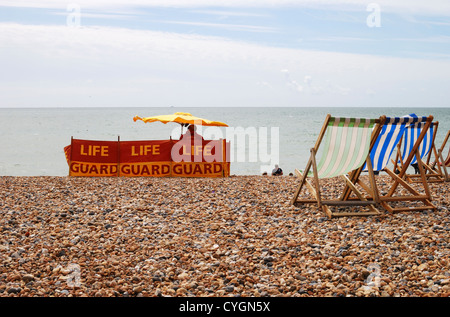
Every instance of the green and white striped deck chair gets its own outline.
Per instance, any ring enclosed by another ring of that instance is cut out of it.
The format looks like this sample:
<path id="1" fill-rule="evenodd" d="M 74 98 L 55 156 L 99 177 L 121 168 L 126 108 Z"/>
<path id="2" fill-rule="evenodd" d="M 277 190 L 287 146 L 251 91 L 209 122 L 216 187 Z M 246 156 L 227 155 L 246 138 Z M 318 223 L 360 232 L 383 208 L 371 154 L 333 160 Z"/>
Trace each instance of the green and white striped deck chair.
<path id="1" fill-rule="evenodd" d="M 377 196 L 373 172 L 369 154 L 371 148 L 379 132 L 379 127 L 384 121 L 384 116 L 378 119 L 352 118 L 346 118 L 332 117 L 328 114 L 315 145 L 311 150 L 311 156 L 304 171 L 295 170 L 296 175 L 302 179 L 291 201 L 292 204 L 304 204 L 317 203 L 320 208 L 326 213 L 329 218 L 336 216 L 349 216 L 376 215 L 380 213 L 374 206 L 377 202 L 367 200 L 355 185 L 357 180 L 352 181 L 347 177 L 347 173 L 356 169 L 367 163 L 370 178 L 373 185 L 372 190 L 368 195 Z M 319 183 L 319 179 L 337 177 L 341 177 L 359 199 L 345 200 L 341 199 L 335 200 L 326 200 L 322 199 L 320 187 Z M 366 206 L 370 211 L 359 211 L 333 212 L 330 208 L 330 206 L 352 207 L 357 206 Z M 314 199 L 297 199 L 304 185 L 306 185 Z M 316 155 L 325 136 L 325 142 L 322 151 L 322 155 L 318 165 L 316 163 Z M 314 187 L 310 182 L 308 178 L 313 178 L 314 182 Z"/>

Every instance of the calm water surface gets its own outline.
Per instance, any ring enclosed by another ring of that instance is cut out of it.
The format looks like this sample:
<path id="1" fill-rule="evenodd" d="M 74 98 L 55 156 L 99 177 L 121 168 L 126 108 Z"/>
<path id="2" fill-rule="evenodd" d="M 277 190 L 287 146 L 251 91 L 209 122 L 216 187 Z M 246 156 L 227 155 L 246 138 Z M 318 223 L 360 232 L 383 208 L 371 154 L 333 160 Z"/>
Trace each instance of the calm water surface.
<path id="1" fill-rule="evenodd" d="M 328 113 L 334 116 L 377 118 L 382 115 L 393 116 L 401 116 L 412 113 L 422 116 L 433 115 L 439 126 L 436 138 L 436 146 L 440 146 L 450 126 L 450 108 L 260 108 L 250 107 L 246 108 L 153 108 L 28 108 L 14 109 L 0 107 L 0 176 L 68 176 L 68 166 L 65 159 L 63 148 L 70 143 L 71 138 L 98 140 L 116 140 L 120 135 L 120 140 L 156 140 L 167 139 L 171 136 L 176 139 L 180 136 L 181 128 L 178 124 L 146 123 L 140 121 L 134 122 L 133 118 L 136 114 L 142 117 L 173 113 L 178 111 L 187 112 L 200 117 L 227 123 L 230 128 L 203 128 L 200 134 L 212 139 L 232 137 L 232 156 L 231 173 L 238 175 L 260 175 L 263 170 L 270 171 L 274 164 L 279 164 L 286 173 L 293 172 L 295 168 L 303 169 L 309 157 L 309 149 L 314 145 L 325 118 Z M 236 135 L 239 131 L 244 132 L 245 139 L 239 139 Z"/>

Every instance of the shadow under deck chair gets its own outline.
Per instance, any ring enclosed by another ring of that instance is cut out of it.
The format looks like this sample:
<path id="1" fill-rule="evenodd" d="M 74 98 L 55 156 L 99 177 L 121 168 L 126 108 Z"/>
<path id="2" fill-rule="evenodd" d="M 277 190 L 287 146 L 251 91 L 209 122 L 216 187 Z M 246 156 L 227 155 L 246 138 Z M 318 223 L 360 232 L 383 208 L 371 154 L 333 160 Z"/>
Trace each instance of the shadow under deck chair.
<path id="1" fill-rule="evenodd" d="M 352 118 L 344 118 L 332 117 L 328 113 L 315 145 L 311 150 L 311 154 L 307 164 L 305 170 L 301 171 L 296 168 L 295 173 L 301 180 L 291 201 L 291 204 L 317 204 L 329 218 L 336 216 L 356 216 L 379 215 L 380 211 L 375 206 L 377 202 L 367 200 L 364 195 L 346 175 L 349 172 L 361 166 L 366 162 L 369 167 L 370 181 L 373 186 L 367 189 L 370 195 L 377 196 L 374 176 L 369 155 L 370 150 L 380 130 L 380 126 L 383 124 L 385 117 L 383 116 L 378 119 Z M 339 175 L 359 200 L 328 199 L 328 200 L 323 199 L 320 188 L 319 179 L 338 177 Z M 313 199 L 298 199 L 304 185 L 308 188 Z M 326 138 L 319 164 L 316 163 L 316 154 L 326 133 Z M 352 210 L 354 206 L 363 206 L 367 207 L 368 211 Z M 334 211 L 329 207 L 338 208 L 344 208 L 348 211 Z M 309 178 L 313 179 L 314 185 L 310 182 Z"/>
<path id="2" fill-rule="evenodd" d="M 439 122 L 432 122 L 423 139 L 419 146 L 420 159 L 428 182 L 444 182 L 448 177 L 447 171 L 442 169 L 440 165 L 435 163 L 439 161 L 439 155 L 435 145 L 435 139 L 437 132 Z M 421 133 L 424 126 L 425 126 L 426 122 L 408 126 L 405 130 L 403 137 L 397 147 L 397 154 L 394 163 L 394 171 L 398 170 L 398 164 L 403 168 L 406 159 L 410 153 L 414 145 Z M 414 183 L 421 182 L 421 176 L 418 167 L 418 160 L 415 155 L 409 165 L 415 165 L 415 174 L 406 173 L 405 176 L 410 183 Z M 432 155 L 434 155 L 434 162 L 430 163 Z M 426 161 L 423 160 L 426 156 Z"/>
<path id="3" fill-rule="evenodd" d="M 385 171 L 392 180 L 387 193 L 383 195 L 379 194 L 378 196 L 366 197 L 367 199 L 377 201 L 388 211 L 392 213 L 404 211 L 421 210 L 432 210 L 437 208 L 431 202 L 432 199 L 424 171 L 424 168 L 420 159 L 419 147 L 429 128 L 433 120 L 433 116 L 425 117 L 418 117 L 414 114 L 402 117 L 386 118 L 373 148 L 371 149 L 370 156 L 373 163 L 373 171 Z M 413 145 L 409 154 L 405 159 L 401 168 L 398 174 L 387 168 L 392 153 L 402 138 L 407 127 L 421 123 L 424 123 L 421 132 Z M 425 194 L 421 194 L 404 179 L 408 167 L 414 158 L 416 158 L 420 174 L 420 178 Z M 406 202 L 419 201 L 423 203 L 423 206 L 408 206 L 392 207 L 389 203 L 400 202 L 408 203 Z M 354 182 L 365 168 L 361 167 L 350 174 L 350 180 Z M 349 199 L 349 188 L 345 188 L 343 194 L 343 199 Z M 369 186 L 358 179 L 357 183 L 364 188 Z M 402 187 L 407 194 L 396 195 Z"/>

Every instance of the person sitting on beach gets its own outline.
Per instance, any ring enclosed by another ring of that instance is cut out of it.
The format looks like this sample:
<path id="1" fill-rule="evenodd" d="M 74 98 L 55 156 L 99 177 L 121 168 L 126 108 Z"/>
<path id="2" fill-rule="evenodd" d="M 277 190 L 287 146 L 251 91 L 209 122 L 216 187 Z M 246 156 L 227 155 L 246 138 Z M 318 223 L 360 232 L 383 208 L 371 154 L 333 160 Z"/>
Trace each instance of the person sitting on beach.
<path id="1" fill-rule="evenodd" d="M 195 125 L 191 124 L 188 128 L 185 134 L 180 137 L 180 141 L 181 140 L 185 137 L 187 138 L 191 138 L 191 140 L 196 139 L 204 140 L 203 139 L 203 137 L 199 134 L 196 132 L 197 128 Z"/>
<path id="2" fill-rule="evenodd" d="M 415 174 L 420 174 L 420 170 L 418 166 L 418 163 L 414 163 L 410 165 L 414 168 Z M 396 174 L 399 174 L 400 172 L 397 168 L 395 171 Z"/>
<path id="3" fill-rule="evenodd" d="M 283 172 L 281 168 L 277 165 L 275 165 L 275 167 L 272 172 L 272 176 L 284 175 L 283 174 Z"/>
<path id="4" fill-rule="evenodd" d="M 418 163 L 414 163 L 410 165 L 414 168 L 415 171 L 415 174 L 420 174 L 420 169 L 419 171 Z"/>

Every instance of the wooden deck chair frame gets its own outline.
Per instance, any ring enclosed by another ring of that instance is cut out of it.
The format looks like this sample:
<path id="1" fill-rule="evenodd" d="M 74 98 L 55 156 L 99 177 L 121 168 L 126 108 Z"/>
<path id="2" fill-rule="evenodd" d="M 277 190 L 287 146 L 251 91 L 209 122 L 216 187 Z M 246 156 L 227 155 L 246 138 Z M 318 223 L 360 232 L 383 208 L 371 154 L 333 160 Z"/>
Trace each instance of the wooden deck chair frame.
<path id="1" fill-rule="evenodd" d="M 425 169 L 420 158 L 419 147 L 429 128 L 433 120 L 433 116 L 428 116 L 425 124 L 411 151 L 400 169 L 399 175 L 395 173 L 387 167 L 383 170 L 394 180 L 389 191 L 386 195 L 380 197 L 380 202 L 383 207 L 391 213 L 396 213 L 406 211 L 413 211 L 434 210 L 437 208 L 431 203 L 432 198 L 425 173 Z M 407 168 L 410 164 L 414 156 L 416 157 L 420 174 L 420 182 L 422 185 L 426 195 L 421 194 L 408 183 L 404 178 L 407 171 Z M 409 201 L 419 201 L 423 203 L 423 206 L 393 207 L 388 203 L 395 202 L 407 202 Z M 400 184 L 411 195 L 395 196 L 394 195 L 399 187 Z"/>
<path id="2" fill-rule="evenodd" d="M 360 200 L 346 200 L 341 198 L 337 200 L 326 200 L 322 199 L 316 161 L 316 155 L 326 131 L 331 118 L 331 114 L 328 114 L 314 146 L 311 150 L 311 154 L 305 169 L 302 173 L 297 168 L 295 171 L 297 177 L 300 177 L 301 180 L 291 201 L 291 204 L 317 204 L 329 218 L 343 216 L 364 216 L 379 215 L 382 213 L 375 207 L 378 201 L 371 201 L 366 199 L 364 195 L 355 185 L 355 180 L 351 181 L 347 175 L 339 175 L 348 187 Z M 367 154 L 366 161 L 369 171 L 369 176 L 372 187 L 364 188 L 373 196 L 378 197 L 376 185 L 370 157 Z M 375 126 L 371 134 L 370 149 L 377 137 L 384 122 L 385 116 L 375 120 Z M 329 207 L 340 207 L 366 206 L 369 211 L 363 211 L 335 212 Z M 314 199 L 297 199 L 305 185 Z M 313 173 L 313 185 L 308 178 L 308 174 L 311 168 Z"/>
<path id="3" fill-rule="evenodd" d="M 442 153 L 448 140 L 450 136 L 450 130 L 449 130 L 443 142 L 439 151 L 442 155 Z M 447 156 L 447 157 L 444 161 L 442 158 L 442 164 L 445 166 L 450 166 L 450 147 Z M 439 157 L 443 158 L 442 156 Z"/>
<path id="4" fill-rule="evenodd" d="M 392 214 L 395 213 L 405 211 L 434 210 L 437 208 L 431 203 L 432 198 L 424 171 L 424 168 L 420 159 L 418 159 L 418 164 L 421 180 L 426 195 L 422 195 L 407 182 L 403 179 L 406 172 L 406 168 L 402 168 L 398 175 L 385 166 L 383 170 L 392 180 L 391 187 L 388 193 L 384 195 L 380 195 L 379 190 L 374 192 L 378 193 L 378 196 L 367 196 L 366 199 L 376 201 L 378 201 L 383 208 Z M 412 151 L 403 164 L 408 166 L 412 160 L 414 156 L 420 158 L 419 150 L 419 146 L 423 139 L 433 119 L 433 116 L 429 116 L 422 131 L 413 147 Z M 368 191 L 369 187 L 358 178 L 363 169 L 361 166 L 360 168 L 350 173 L 350 179 L 353 183 L 357 183 Z M 406 207 L 393 207 L 388 203 L 395 202 L 400 202 L 404 201 L 421 201 L 424 206 Z M 400 184 L 411 195 L 401 196 L 394 196 L 397 190 Z M 346 187 L 343 192 L 342 199 L 349 200 L 350 189 Z"/>
<path id="5" fill-rule="evenodd" d="M 438 168 L 441 168 L 443 172 L 444 180 L 445 181 L 450 181 L 450 177 L 447 169 L 450 165 L 450 148 L 447 156 L 445 160 L 444 159 L 442 155 L 448 140 L 449 140 L 450 134 L 450 129 L 447 133 L 441 146 L 437 151 L 437 158 L 431 165 L 432 168 L 435 168 L 435 165 L 438 165 Z"/>
<path id="6" fill-rule="evenodd" d="M 426 162 L 421 157 L 422 165 L 424 168 L 425 175 L 428 183 L 435 182 L 445 182 L 448 178 L 447 170 L 442 168 L 440 165 L 435 163 L 440 161 L 438 152 L 435 145 L 435 139 L 437 134 L 439 123 L 438 121 L 432 123 L 433 125 L 434 133 L 431 142 L 431 146 L 429 151 L 426 157 Z M 399 165 L 402 169 L 405 165 L 402 158 L 403 157 L 401 148 L 403 137 L 397 146 L 397 152 L 395 160 L 393 161 L 394 165 L 393 171 L 399 170 Z M 405 176 L 406 180 L 411 183 L 421 183 L 421 174 L 412 174 L 406 173 Z M 432 155 L 434 155 L 434 161 L 430 163 Z"/>

